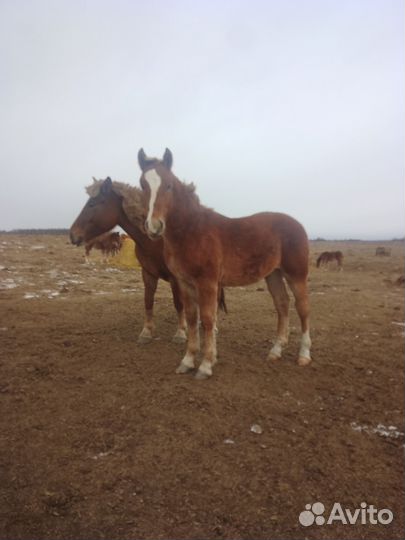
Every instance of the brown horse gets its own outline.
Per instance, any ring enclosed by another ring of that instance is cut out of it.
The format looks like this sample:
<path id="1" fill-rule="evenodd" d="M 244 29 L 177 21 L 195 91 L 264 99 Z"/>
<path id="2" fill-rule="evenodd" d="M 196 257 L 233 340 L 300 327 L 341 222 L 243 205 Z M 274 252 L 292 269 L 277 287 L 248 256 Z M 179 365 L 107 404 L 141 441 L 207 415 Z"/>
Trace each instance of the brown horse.
<path id="1" fill-rule="evenodd" d="M 203 379 L 212 375 L 212 368 L 216 361 L 216 345 L 215 326 L 218 286 L 237 286 L 250 284 L 264 278 L 274 301 L 278 315 L 277 339 L 269 354 L 270 358 L 281 358 L 282 350 L 288 339 L 288 318 L 289 298 L 283 278 L 287 281 L 295 297 L 297 311 L 301 321 L 302 335 L 298 363 L 303 366 L 310 362 L 309 305 L 307 287 L 309 241 L 304 229 L 297 221 L 286 215 L 278 213 L 262 213 L 242 218 L 228 218 L 200 205 L 194 186 L 183 183 L 171 172 L 172 154 L 167 148 L 162 160 L 147 157 L 142 148 L 137 155 L 142 172 L 140 183 L 142 188 L 146 218 L 146 229 L 151 238 L 159 239 L 164 238 L 164 254 L 168 267 L 177 278 L 182 292 L 188 328 L 187 351 L 178 368 L 177 373 L 184 373 L 194 368 L 195 357 L 199 349 L 198 310 L 203 326 L 205 339 L 203 359 L 195 378 Z"/>
<path id="2" fill-rule="evenodd" d="M 390 256 L 391 254 L 391 249 L 383 247 L 379 246 L 381 247 L 377 247 L 375 253 L 376 256 Z"/>
<path id="3" fill-rule="evenodd" d="M 85 258 L 86 262 L 90 262 L 88 258 L 90 253 L 92 249 L 96 249 L 101 250 L 103 257 L 104 261 L 107 261 L 110 256 L 114 256 L 121 250 L 122 246 L 122 240 L 121 236 L 119 232 L 108 232 L 86 242 L 85 247 Z"/>
<path id="4" fill-rule="evenodd" d="M 139 343 L 151 342 L 154 328 L 153 317 L 154 298 L 159 278 L 169 282 L 172 290 L 174 305 L 178 315 L 178 328 L 173 338 L 174 342 L 184 342 L 186 338 L 186 325 L 182 300 L 177 281 L 166 265 L 163 256 L 163 241 L 154 242 L 145 233 L 143 227 L 144 218 L 142 212 L 139 188 L 133 187 L 107 178 L 106 180 L 94 180 L 93 185 L 87 187 L 87 192 L 90 197 L 70 229 L 70 236 L 72 243 L 78 246 L 94 238 L 118 225 L 134 240 L 136 245 L 135 250 L 137 258 L 141 266 L 144 285 L 145 320 L 143 329 L 138 339 Z"/>
<path id="5" fill-rule="evenodd" d="M 326 264 L 335 260 L 337 263 L 337 265 L 340 270 L 342 269 L 343 258 L 343 254 L 341 251 L 337 251 L 331 252 L 326 251 L 326 252 L 321 253 L 316 262 L 316 266 L 318 269 L 321 265 Z"/>

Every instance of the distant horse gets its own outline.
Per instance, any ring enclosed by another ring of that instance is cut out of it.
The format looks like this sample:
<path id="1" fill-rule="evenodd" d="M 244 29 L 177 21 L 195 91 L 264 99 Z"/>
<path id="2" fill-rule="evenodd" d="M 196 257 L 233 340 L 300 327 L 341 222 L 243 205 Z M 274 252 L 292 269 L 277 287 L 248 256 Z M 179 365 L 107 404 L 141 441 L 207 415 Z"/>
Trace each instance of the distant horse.
<path id="1" fill-rule="evenodd" d="M 88 258 L 91 250 L 94 248 L 95 249 L 101 250 L 103 257 L 104 261 L 107 261 L 110 256 L 115 256 L 120 250 L 122 246 L 122 240 L 119 232 L 110 232 L 101 235 L 85 243 L 85 258 L 86 262 L 89 262 Z"/>
<path id="2" fill-rule="evenodd" d="M 333 261 L 336 261 L 339 269 L 342 269 L 343 257 L 343 253 L 340 251 L 336 251 L 330 252 L 326 251 L 322 253 L 321 253 L 316 262 L 316 266 L 318 269 L 321 265 L 326 264 Z"/>
<path id="3" fill-rule="evenodd" d="M 391 250 L 387 248 L 383 247 L 377 247 L 375 253 L 376 256 L 390 256 L 391 254 Z"/>
<path id="4" fill-rule="evenodd" d="M 79 245 L 92 239 L 118 225 L 135 241 L 135 252 L 142 269 L 142 275 L 144 286 L 145 323 L 138 339 L 139 344 L 151 342 L 154 328 L 153 315 L 154 298 L 159 278 L 170 283 L 174 305 L 178 315 L 178 328 L 173 338 L 174 342 L 186 342 L 186 323 L 181 294 L 177 281 L 166 265 L 163 255 L 163 241 L 154 242 L 144 233 L 144 217 L 141 201 L 141 189 L 123 183 L 111 180 L 108 176 L 106 180 L 97 180 L 93 178 L 93 184 L 87 187 L 86 191 L 90 197 L 70 229 L 70 237 L 73 244 Z M 219 307 L 226 311 L 224 293 L 221 287 L 218 300 Z"/>
<path id="5" fill-rule="evenodd" d="M 289 298 L 283 278 L 287 281 L 295 297 L 297 311 L 301 321 L 302 336 L 298 362 L 301 366 L 310 363 L 309 307 L 307 285 L 309 242 L 305 230 L 296 220 L 284 214 L 276 213 L 262 213 L 242 218 L 228 218 L 201 205 L 195 191 L 194 185 L 188 185 L 180 181 L 171 171 L 173 157 L 167 148 L 162 160 L 147 157 L 142 148 L 137 155 L 142 174 L 140 179 L 146 215 L 146 229 L 151 238 L 159 239 L 164 238 L 164 254 L 168 267 L 177 278 L 182 291 L 188 328 L 188 340 L 186 353 L 177 370 L 178 374 L 193 370 L 196 355 L 199 349 L 198 310 L 204 330 L 204 356 L 195 378 L 202 379 L 212 376 L 212 368 L 216 361 L 216 338 L 214 329 L 216 316 L 216 301 L 219 286 L 238 286 L 250 284 L 264 278 L 274 301 L 278 315 L 277 338 L 269 354 L 270 358 L 277 359 L 281 357 L 282 348 L 288 341 L 288 318 Z"/>

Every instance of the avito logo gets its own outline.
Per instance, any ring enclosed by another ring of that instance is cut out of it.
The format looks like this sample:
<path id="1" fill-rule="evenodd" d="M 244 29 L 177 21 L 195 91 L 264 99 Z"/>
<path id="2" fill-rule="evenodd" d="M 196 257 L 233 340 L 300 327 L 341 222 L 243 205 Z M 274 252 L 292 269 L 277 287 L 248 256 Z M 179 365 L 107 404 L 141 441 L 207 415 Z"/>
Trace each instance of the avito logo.
<path id="1" fill-rule="evenodd" d="M 324 503 L 319 502 L 305 505 L 305 510 L 300 513 L 299 518 L 299 522 L 306 527 L 313 525 L 314 523 L 319 526 L 324 524 L 328 525 L 338 523 L 348 525 L 352 525 L 359 523 L 364 525 L 368 524 L 375 525 L 379 524 L 383 525 L 387 525 L 392 522 L 394 517 L 392 511 L 388 509 L 383 509 L 379 510 L 375 507 L 364 502 L 361 503 L 359 508 L 354 509 L 353 511 L 347 508 L 343 508 L 339 502 L 335 502 L 330 512 L 328 517 L 324 517 L 325 509 Z"/>

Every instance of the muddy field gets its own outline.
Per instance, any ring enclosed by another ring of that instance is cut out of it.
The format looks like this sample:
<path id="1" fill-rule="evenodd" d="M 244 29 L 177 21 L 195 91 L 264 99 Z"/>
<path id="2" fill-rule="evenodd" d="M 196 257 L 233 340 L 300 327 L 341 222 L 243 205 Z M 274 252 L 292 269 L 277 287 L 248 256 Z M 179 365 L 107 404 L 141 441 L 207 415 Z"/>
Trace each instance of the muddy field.
<path id="1" fill-rule="evenodd" d="M 404 244 L 398 243 L 311 243 L 310 289 L 312 314 L 313 364 L 303 369 L 295 364 L 299 343 L 298 319 L 292 305 L 290 343 L 281 362 L 265 360 L 275 334 L 276 314 L 264 284 L 225 290 L 229 313 L 219 315 L 219 362 L 210 381 L 195 381 L 191 375 L 175 375 L 184 347 L 170 342 L 177 323 L 168 286 L 160 281 L 156 305 L 156 337 L 152 343 L 143 346 L 136 344 L 143 320 L 143 292 L 139 270 L 115 268 L 93 255 L 92 264 L 84 264 L 82 249 L 71 246 L 64 236 L 0 236 L 0 340 L 0 539 L 301 539 L 403 538 L 404 369 L 404 287 L 394 284 L 403 271 Z M 323 502 L 326 519 L 335 502 L 353 511 L 363 503 L 394 512 L 391 524 L 314 524 L 305 528 L 298 519 L 306 504 Z M 344 270 L 314 268 L 315 256 L 325 249 L 343 250 Z M 376 244 L 391 248 L 391 257 L 375 257 Z"/>

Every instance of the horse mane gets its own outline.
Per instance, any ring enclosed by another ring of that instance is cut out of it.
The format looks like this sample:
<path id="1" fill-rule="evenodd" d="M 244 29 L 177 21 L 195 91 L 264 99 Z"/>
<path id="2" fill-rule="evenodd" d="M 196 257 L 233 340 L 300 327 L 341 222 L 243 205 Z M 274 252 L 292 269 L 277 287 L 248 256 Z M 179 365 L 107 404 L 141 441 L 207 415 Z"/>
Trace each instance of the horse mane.
<path id="1" fill-rule="evenodd" d="M 182 181 L 179 180 L 180 186 L 181 186 L 181 190 L 185 193 L 187 200 L 187 202 L 192 204 L 193 206 L 197 206 L 202 208 L 206 208 L 202 205 L 201 206 L 200 200 L 196 192 L 196 187 L 194 183 L 193 182 L 189 183 Z"/>
<path id="2" fill-rule="evenodd" d="M 144 219 L 143 214 L 143 210 L 141 196 L 141 189 L 119 181 L 112 181 L 112 187 L 113 191 L 122 198 L 122 205 L 125 213 L 130 221 L 136 224 L 143 224 Z M 90 198 L 94 198 L 99 194 L 101 187 L 105 180 L 98 180 L 94 179 L 93 184 L 86 187 L 86 191 Z"/>

